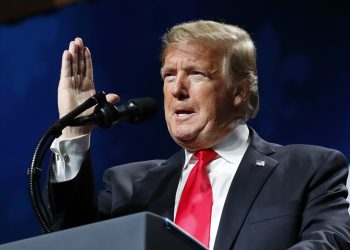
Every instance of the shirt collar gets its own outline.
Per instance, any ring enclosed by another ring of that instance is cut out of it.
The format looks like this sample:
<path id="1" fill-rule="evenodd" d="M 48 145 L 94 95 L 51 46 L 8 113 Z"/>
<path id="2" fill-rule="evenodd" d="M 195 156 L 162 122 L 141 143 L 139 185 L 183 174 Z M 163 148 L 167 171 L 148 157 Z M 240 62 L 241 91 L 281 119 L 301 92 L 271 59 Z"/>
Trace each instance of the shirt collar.
<path id="1" fill-rule="evenodd" d="M 231 163 L 239 163 L 249 144 L 249 130 L 247 124 L 239 124 L 230 134 L 223 139 L 220 143 L 213 147 L 213 150 L 219 154 L 223 159 Z M 187 166 L 192 157 L 194 153 L 185 149 L 185 162 L 184 166 Z"/>

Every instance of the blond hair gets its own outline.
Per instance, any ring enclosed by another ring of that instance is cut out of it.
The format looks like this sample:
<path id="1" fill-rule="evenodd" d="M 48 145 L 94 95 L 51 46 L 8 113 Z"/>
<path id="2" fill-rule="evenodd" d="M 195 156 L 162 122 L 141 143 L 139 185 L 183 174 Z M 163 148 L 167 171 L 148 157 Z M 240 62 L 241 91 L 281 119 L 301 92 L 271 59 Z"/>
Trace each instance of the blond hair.
<path id="1" fill-rule="evenodd" d="M 248 89 L 248 97 L 243 108 L 244 116 L 245 121 L 255 116 L 259 108 L 259 99 L 257 75 L 256 62 L 256 50 L 253 42 L 248 33 L 238 26 L 211 21 L 198 20 L 200 21 L 195 21 L 179 24 L 171 28 L 167 33 L 163 35 L 162 40 L 163 45 L 162 50 L 161 59 L 163 63 L 167 47 L 173 43 L 195 41 L 203 41 L 208 42 L 213 46 L 217 48 L 223 48 L 225 52 L 223 63 L 230 81 L 230 85 L 233 81 L 238 88 Z"/>

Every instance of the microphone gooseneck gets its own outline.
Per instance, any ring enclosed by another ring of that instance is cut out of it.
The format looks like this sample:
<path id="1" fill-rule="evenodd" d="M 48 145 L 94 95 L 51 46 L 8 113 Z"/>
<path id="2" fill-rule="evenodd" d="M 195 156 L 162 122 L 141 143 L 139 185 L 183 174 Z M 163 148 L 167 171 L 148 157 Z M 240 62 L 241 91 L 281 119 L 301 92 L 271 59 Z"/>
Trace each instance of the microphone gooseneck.
<path id="1" fill-rule="evenodd" d="M 124 105 L 117 107 L 107 101 L 104 92 L 98 92 L 73 110 L 50 126 L 40 140 L 34 152 L 31 164 L 27 171 L 29 182 L 29 194 L 33 209 L 45 233 L 53 232 L 53 224 L 50 217 L 50 213 L 44 202 L 44 198 L 41 191 L 40 178 L 42 171 L 41 165 L 50 146 L 53 140 L 61 135 L 64 128 L 68 126 L 80 126 L 90 124 L 96 124 L 105 128 L 109 128 L 120 121 L 124 121 L 136 123 L 144 121 L 153 118 L 157 112 L 157 105 L 154 99 L 150 98 L 142 98 L 129 100 Z M 94 112 L 90 115 L 76 118 L 77 116 L 96 105 Z"/>

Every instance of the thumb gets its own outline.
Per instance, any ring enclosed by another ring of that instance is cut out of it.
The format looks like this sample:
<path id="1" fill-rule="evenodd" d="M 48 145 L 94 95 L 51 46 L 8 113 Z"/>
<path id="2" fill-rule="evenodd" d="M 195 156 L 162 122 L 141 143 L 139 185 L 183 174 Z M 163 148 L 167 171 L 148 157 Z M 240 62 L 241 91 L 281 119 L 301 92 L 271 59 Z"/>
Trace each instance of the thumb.
<path id="1" fill-rule="evenodd" d="M 106 98 L 108 102 L 112 104 L 117 104 L 115 103 L 119 102 L 120 98 L 119 96 L 113 93 L 110 93 L 106 95 Z"/>

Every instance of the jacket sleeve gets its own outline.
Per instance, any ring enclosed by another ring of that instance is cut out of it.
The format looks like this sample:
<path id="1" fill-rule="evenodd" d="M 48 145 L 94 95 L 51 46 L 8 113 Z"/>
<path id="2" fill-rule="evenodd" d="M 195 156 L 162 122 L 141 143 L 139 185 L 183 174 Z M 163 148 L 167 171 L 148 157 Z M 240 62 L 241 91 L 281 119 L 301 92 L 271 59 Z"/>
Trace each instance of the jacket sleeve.
<path id="1" fill-rule="evenodd" d="M 83 162 L 79 172 L 76 177 L 71 180 L 57 183 L 48 183 L 49 203 L 49 208 L 52 214 L 53 226 L 54 231 L 90 223 L 98 220 L 96 189 L 93 170 L 91 160 L 90 151 L 87 151 Z"/>
<path id="2" fill-rule="evenodd" d="M 348 164 L 344 156 L 337 151 L 331 150 L 322 158 L 318 160 L 319 167 L 310 182 L 308 192 L 306 199 L 306 205 L 302 217 L 301 231 L 299 235 L 300 241 L 289 249 L 291 250 L 332 249 L 350 249 L 350 218 L 348 210 L 347 193 L 346 182 L 348 174 Z"/>

